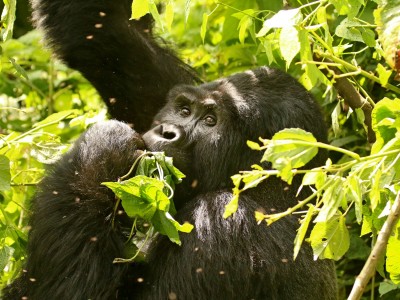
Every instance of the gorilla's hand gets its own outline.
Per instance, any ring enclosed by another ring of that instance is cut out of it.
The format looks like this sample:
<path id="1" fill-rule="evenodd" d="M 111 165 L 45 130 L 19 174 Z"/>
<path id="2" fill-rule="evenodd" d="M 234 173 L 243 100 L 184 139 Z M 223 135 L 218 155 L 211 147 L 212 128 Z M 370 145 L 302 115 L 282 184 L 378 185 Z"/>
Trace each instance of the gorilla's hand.
<path id="1" fill-rule="evenodd" d="M 119 177 L 126 174 L 134 161 L 141 153 L 144 149 L 144 145 L 141 136 L 124 123 L 116 121 L 108 121 L 96 124 L 92 127 L 77 141 L 67 157 L 64 157 L 64 162 L 70 162 L 75 168 L 75 174 L 87 182 L 89 180 L 92 184 L 97 185 L 105 181 L 114 181 Z"/>

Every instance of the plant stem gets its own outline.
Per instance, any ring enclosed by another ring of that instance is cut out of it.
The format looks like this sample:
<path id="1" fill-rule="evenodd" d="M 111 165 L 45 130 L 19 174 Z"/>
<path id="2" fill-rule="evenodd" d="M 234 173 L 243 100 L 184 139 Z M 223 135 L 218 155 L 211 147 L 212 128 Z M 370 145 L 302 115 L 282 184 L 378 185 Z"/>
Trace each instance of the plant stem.
<path id="1" fill-rule="evenodd" d="M 372 74 L 368 72 L 361 69 L 360 67 L 352 65 L 352 64 L 331 54 L 324 52 L 316 50 L 315 49 L 315 53 L 320 56 L 324 58 L 326 58 L 342 65 L 346 68 L 350 70 L 357 71 L 359 71 L 361 75 L 371 80 L 380 84 L 384 87 L 398 94 L 400 94 L 400 88 L 397 87 L 388 83 L 384 85 L 382 85 L 380 79 Z"/>
<path id="2" fill-rule="evenodd" d="M 364 291 L 364 290 L 372 276 L 375 274 L 376 266 L 378 262 L 384 253 L 390 236 L 398 221 L 400 216 L 400 192 L 398 192 L 389 214 L 377 237 L 376 243 L 371 252 L 362 270 L 356 279 L 351 292 L 347 300 L 356 300 L 360 299 Z"/>

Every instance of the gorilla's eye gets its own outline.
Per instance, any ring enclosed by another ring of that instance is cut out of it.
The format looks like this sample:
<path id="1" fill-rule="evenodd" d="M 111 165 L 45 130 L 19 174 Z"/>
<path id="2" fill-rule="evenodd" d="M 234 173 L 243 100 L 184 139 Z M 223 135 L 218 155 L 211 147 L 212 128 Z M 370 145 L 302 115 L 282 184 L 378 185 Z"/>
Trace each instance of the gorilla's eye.
<path id="1" fill-rule="evenodd" d="M 179 110 L 181 111 L 179 112 L 182 117 L 186 117 L 190 116 L 191 112 L 189 108 L 187 107 L 183 107 Z"/>
<path id="2" fill-rule="evenodd" d="M 213 116 L 209 116 L 211 115 L 207 116 L 206 116 L 204 120 L 205 124 L 208 126 L 215 126 L 217 122 L 216 118 Z"/>

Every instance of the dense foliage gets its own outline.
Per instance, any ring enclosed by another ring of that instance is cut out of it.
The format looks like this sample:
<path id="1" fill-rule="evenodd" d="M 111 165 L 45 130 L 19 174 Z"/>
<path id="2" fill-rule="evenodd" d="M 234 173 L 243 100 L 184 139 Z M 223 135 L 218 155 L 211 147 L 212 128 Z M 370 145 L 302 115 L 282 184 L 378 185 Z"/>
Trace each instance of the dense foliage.
<path id="1" fill-rule="evenodd" d="M 392 219 L 387 249 L 380 250 L 377 265 L 372 268 L 378 271 L 366 289 L 387 299 L 400 298 L 400 225 L 396 223 L 395 209 L 399 202 L 400 152 L 400 88 L 399 84 L 400 58 L 400 13 L 397 8 L 400 4 L 399 0 L 321 0 L 317 1 L 297 0 L 284 1 L 230 0 L 219 1 L 167 0 L 160 15 L 154 1 L 134 0 L 132 18 L 137 18 L 149 12 L 154 16 L 163 40 L 176 42 L 179 54 L 192 65 L 206 81 L 259 66 L 268 65 L 286 70 L 312 92 L 323 108 L 327 121 L 331 124 L 329 145 L 316 143 L 312 136 L 299 130 L 286 130 L 277 134 L 270 140 L 254 141 L 248 145 L 254 149 L 266 151 L 263 159 L 271 161 L 275 169 L 267 171 L 255 166 L 253 171 L 233 176 L 235 197 L 223 217 L 228 217 L 234 212 L 241 191 L 250 188 L 270 176 L 278 176 L 289 182 L 295 174 L 304 173 L 303 188 L 314 188 L 314 194 L 287 211 L 271 215 L 256 211 L 256 218 L 269 224 L 288 214 L 296 213 L 302 216 L 297 237 L 294 242 L 295 254 L 303 242 L 310 242 L 316 258 L 337 259 L 342 298 L 349 294 L 356 275 L 360 272 L 374 245 L 379 245 L 378 234 L 384 232 Z M 79 135 L 91 124 L 107 117 L 105 108 L 95 91 L 77 72 L 68 69 L 44 50 L 40 42 L 40 32 L 30 31 L 18 38 L 12 38 L 16 0 L 4 0 L 1 32 L 0 121 L 0 282 L 2 286 L 12 280 L 23 264 L 28 229 L 29 201 L 48 164 L 57 159 Z M 316 154 L 318 147 L 330 150 L 330 159 L 325 166 L 309 171 L 300 168 Z"/>

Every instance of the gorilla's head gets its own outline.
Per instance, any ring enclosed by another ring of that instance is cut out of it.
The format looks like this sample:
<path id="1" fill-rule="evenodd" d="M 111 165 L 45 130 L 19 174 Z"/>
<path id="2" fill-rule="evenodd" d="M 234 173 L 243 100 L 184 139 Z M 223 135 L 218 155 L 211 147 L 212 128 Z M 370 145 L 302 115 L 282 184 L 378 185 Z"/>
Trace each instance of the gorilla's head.
<path id="1" fill-rule="evenodd" d="M 326 128 L 320 112 L 319 108 L 306 90 L 294 79 L 285 73 L 277 70 L 264 67 L 255 70 L 236 74 L 226 78 L 197 86 L 184 85 L 173 88 L 168 95 L 168 102 L 155 118 L 154 127 L 143 136 L 144 141 L 149 149 L 153 151 L 165 151 L 166 155 L 173 157 L 175 165 L 185 173 L 189 182 L 199 191 L 210 191 L 231 186 L 230 176 L 241 170 L 249 169 L 252 164 L 260 162 L 262 152 L 251 150 L 246 144 L 247 140 L 257 141 L 259 137 L 266 138 L 271 138 L 274 133 L 285 128 L 301 128 L 313 133 L 319 141 L 326 141 Z"/>

